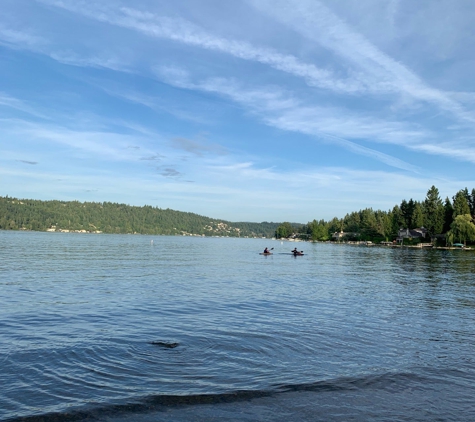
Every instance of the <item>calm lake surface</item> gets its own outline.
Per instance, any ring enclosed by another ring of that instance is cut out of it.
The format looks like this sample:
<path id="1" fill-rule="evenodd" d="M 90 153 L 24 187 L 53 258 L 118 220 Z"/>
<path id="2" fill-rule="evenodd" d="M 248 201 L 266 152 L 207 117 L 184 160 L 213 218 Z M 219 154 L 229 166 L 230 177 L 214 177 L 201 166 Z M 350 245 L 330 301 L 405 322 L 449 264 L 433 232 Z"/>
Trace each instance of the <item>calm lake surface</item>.
<path id="1" fill-rule="evenodd" d="M 475 253 L 461 250 L 445 251 L 284 242 L 259 239 L 206 238 L 45 233 L 0 231 L 0 421 L 313 421 L 475 421 Z M 289 252 L 295 245 L 306 255 L 294 257 Z M 272 256 L 258 255 L 266 246 L 274 248 Z"/>

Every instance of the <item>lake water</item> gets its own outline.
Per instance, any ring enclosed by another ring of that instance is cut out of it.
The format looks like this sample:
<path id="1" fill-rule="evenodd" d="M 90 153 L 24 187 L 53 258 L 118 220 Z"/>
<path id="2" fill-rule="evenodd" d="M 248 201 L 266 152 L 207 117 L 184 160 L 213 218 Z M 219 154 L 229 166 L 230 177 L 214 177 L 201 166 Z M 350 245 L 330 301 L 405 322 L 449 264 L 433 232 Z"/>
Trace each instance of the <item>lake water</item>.
<path id="1" fill-rule="evenodd" d="M 10 232 L 0 232 L 0 421 L 313 421 L 474 421 L 475 413 L 475 253 L 460 250 L 445 251 L 284 242 L 260 239 L 209 238 Z M 289 253 L 296 244 L 306 255 L 295 257 Z M 258 255 L 266 246 L 274 248 L 272 256 Z"/>

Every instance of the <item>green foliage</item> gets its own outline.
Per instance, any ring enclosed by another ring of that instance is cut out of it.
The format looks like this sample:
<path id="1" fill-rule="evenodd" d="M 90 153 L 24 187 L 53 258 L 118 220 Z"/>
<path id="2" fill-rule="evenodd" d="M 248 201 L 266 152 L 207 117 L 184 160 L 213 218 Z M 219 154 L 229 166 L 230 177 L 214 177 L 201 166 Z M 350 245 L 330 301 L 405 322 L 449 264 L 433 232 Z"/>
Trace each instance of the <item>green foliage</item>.
<path id="1" fill-rule="evenodd" d="M 391 234 L 394 236 L 398 235 L 397 234 L 399 229 L 407 227 L 406 225 L 405 227 L 405 221 L 402 213 L 400 208 L 397 204 L 393 209 L 391 214 Z"/>
<path id="2" fill-rule="evenodd" d="M 452 246 L 454 242 L 454 236 L 453 232 L 449 230 L 446 234 L 446 244 L 450 246 Z"/>
<path id="3" fill-rule="evenodd" d="M 444 223 L 444 207 L 440 198 L 438 189 L 433 185 L 428 191 L 423 205 L 424 211 L 424 226 L 428 231 L 432 235 L 438 234 L 442 232 L 443 227 Z"/>
<path id="4" fill-rule="evenodd" d="M 289 237 L 296 232 L 296 231 L 289 222 L 284 222 L 278 226 L 275 232 L 275 237 L 278 238 L 287 238 Z"/>
<path id="5" fill-rule="evenodd" d="M 360 212 L 353 212 L 351 213 L 346 215 L 343 220 L 343 231 L 346 232 L 359 232 L 361 227 L 361 217 Z"/>
<path id="6" fill-rule="evenodd" d="M 318 221 L 314 220 L 302 228 L 302 231 L 307 234 L 307 238 L 314 241 L 325 241 L 331 239 L 331 233 L 329 233 L 329 225 L 323 220 Z"/>
<path id="7" fill-rule="evenodd" d="M 469 203 L 469 198 L 468 191 L 466 188 L 463 190 L 459 190 L 453 198 L 453 218 L 455 219 L 457 216 L 462 215 L 471 214 Z"/>
<path id="8" fill-rule="evenodd" d="M 344 221 L 339 219 L 336 217 L 334 217 L 328 224 L 328 230 L 330 234 L 334 234 L 332 233 L 343 231 L 344 225 Z"/>
<path id="9" fill-rule="evenodd" d="M 471 194 L 469 199 L 470 213 L 473 216 L 475 216 L 475 189 L 472 189 Z"/>
<path id="10" fill-rule="evenodd" d="M 449 198 L 447 197 L 444 204 L 444 220 L 443 233 L 447 233 L 450 229 L 450 227 L 453 221 L 453 217 L 454 211 L 453 207 Z"/>
<path id="11" fill-rule="evenodd" d="M 422 227 L 424 224 L 424 217 L 422 205 L 418 202 L 415 202 L 411 218 L 411 222 L 410 229 Z"/>
<path id="12" fill-rule="evenodd" d="M 192 234 L 197 235 L 241 237 L 272 237 L 278 224 L 265 222 L 259 223 L 253 223 L 243 222 L 233 223 L 222 220 L 213 219 L 195 214 L 148 206 L 139 207 L 107 202 L 99 203 L 89 202 L 81 203 L 77 201 L 66 202 L 60 201 L 44 201 L 19 199 L 7 197 L 0 197 L 0 229 L 7 230 L 29 230 L 44 231 L 48 229 L 111 233 L 131 233 L 161 235 Z"/>
<path id="13" fill-rule="evenodd" d="M 366 240 L 376 242 L 396 239 L 401 228 L 413 229 L 424 226 L 431 236 L 443 233 L 447 234 L 446 240 L 464 237 L 467 241 L 471 241 L 471 226 L 457 216 L 473 216 L 475 209 L 475 188 L 470 193 L 466 187 L 455 194 L 453 206 L 448 197 L 442 204 L 437 187 L 431 186 L 423 202 L 402 200 L 401 204 L 388 211 L 374 210 L 369 208 L 349 213 L 342 219 L 335 217 L 331 221 L 314 220 L 304 225 L 287 222 L 280 223 L 264 222 L 260 223 L 242 222 L 230 222 L 209 218 L 195 214 L 148 206 L 138 207 L 108 202 L 98 203 L 88 202 L 82 203 L 78 202 L 23 200 L 8 197 L 0 198 L 0 230 L 45 230 L 49 229 L 92 232 L 178 235 L 183 234 L 241 237 L 269 237 L 286 238 L 293 236 L 319 241 L 331 240 L 334 233 L 345 232 L 343 240 Z M 405 243 L 412 241 L 406 238 Z"/>
<path id="14" fill-rule="evenodd" d="M 405 199 L 401 202 L 400 209 L 402 214 L 403 222 L 403 226 L 409 228 L 413 228 L 415 227 L 412 220 L 415 207 L 415 203 L 412 198 L 411 198 L 409 202 L 408 203 Z"/>
<path id="15" fill-rule="evenodd" d="M 461 242 L 465 244 L 467 240 L 471 241 L 475 240 L 475 226 L 473 222 L 472 218 L 470 214 L 456 216 L 451 226 L 451 229 L 449 233 L 449 237 L 452 237 Z"/>

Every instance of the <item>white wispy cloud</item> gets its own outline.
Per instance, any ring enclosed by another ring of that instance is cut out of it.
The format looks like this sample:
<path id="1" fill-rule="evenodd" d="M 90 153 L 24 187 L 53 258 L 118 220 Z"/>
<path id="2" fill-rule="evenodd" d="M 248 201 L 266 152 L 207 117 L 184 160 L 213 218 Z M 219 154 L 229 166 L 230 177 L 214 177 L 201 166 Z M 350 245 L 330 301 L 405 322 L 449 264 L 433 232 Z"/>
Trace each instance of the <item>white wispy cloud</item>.
<path id="1" fill-rule="evenodd" d="M 403 198 L 423 199 L 429 186 L 437 185 L 443 197 L 474 183 L 457 169 L 467 170 L 475 161 L 475 141 L 473 133 L 475 99 L 468 77 L 457 84 L 443 75 L 468 74 L 473 58 L 461 48 L 454 54 L 447 39 L 442 57 L 449 58 L 434 71 L 421 52 L 425 41 L 415 29 L 424 19 L 409 24 L 402 18 L 418 7 L 399 0 L 386 0 L 368 21 L 361 22 L 350 12 L 372 10 L 375 0 L 347 7 L 345 0 L 251 0 L 239 3 L 238 13 L 217 10 L 215 1 L 187 2 L 186 10 L 171 2 L 108 0 L 35 0 L 31 12 L 10 1 L 10 10 L 0 16 L 0 48 L 12 59 L 2 62 L 0 73 L 6 82 L 0 94 L 0 138 L 9 140 L 1 144 L 0 169 L 2 187 L 51 198 L 90 199 L 157 205 L 229 219 L 257 220 L 265 213 L 265 219 L 302 221 L 343 215 L 361 207 L 390 208 Z M 289 151 L 289 142 L 302 139 L 306 148 Z M 455 1 L 458 12 L 449 22 L 460 22 L 463 1 Z M 410 55 L 401 51 L 412 41 L 419 42 Z M 454 26 L 449 32 L 458 33 L 450 40 L 459 40 L 466 34 Z M 365 25 L 380 19 L 384 22 L 369 30 Z M 364 171 L 364 166 L 388 171 Z M 384 32 L 387 25 L 397 39 Z M 339 168 L 320 165 L 338 162 Z"/>
<path id="2" fill-rule="evenodd" d="M 277 18 L 313 41 L 336 53 L 352 64 L 357 69 L 351 71 L 351 77 L 344 80 L 335 76 L 332 72 L 301 61 L 294 56 L 282 54 L 272 49 L 257 47 L 245 42 L 218 37 L 183 19 L 166 17 L 125 7 L 115 8 L 82 8 L 81 4 L 70 2 L 47 1 L 55 5 L 100 21 L 134 30 L 152 37 L 162 38 L 227 54 L 246 60 L 256 61 L 305 79 L 310 85 L 336 92 L 352 94 L 363 91 L 380 94 L 398 93 L 414 100 L 435 104 L 441 109 L 449 111 L 461 120 L 475 122 L 471 113 L 445 93 L 427 86 L 415 73 L 379 50 L 361 35 L 355 32 L 321 3 L 300 3 L 297 7 L 285 0 L 280 0 L 270 13 L 267 0 L 252 4 Z M 264 119 L 267 123 L 285 130 L 296 130 L 302 133 L 316 135 L 341 145 L 356 153 L 371 157 L 390 165 L 410 171 L 417 170 L 414 166 L 380 152 L 359 145 L 347 139 L 365 137 L 374 142 L 388 142 L 411 147 L 427 137 L 427 131 L 415 130 L 395 122 L 369 121 L 369 118 L 348 116 L 348 110 L 334 110 L 331 118 L 328 108 L 299 106 L 290 111 L 291 98 L 279 99 L 269 91 L 265 99 L 262 89 L 256 97 L 256 91 L 246 93 L 268 104 L 264 109 L 271 112 L 270 106 L 289 109 L 279 116 L 270 116 Z M 167 72 L 176 82 L 187 77 L 180 68 L 168 67 Z M 250 105 L 242 93 L 235 90 L 229 97 L 242 104 Z M 205 90 L 217 92 L 208 85 Z M 334 117 L 345 114 L 345 119 Z M 439 148 L 441 155 L 446 150 Z"/>
<path id="3" fill-rule="evenodd" d="M 255 61 L 304 79 L 309 85 L 336 92 L 349 94 L 362 93 L 380 94 L 399 93 L 417 100 L 437 105 L 441 109 L 452 112 L 459 119 L 475 123 L 475 114 L 467 110 L 447 93 L 428 86 L 412 71 L 377 48 L 363 36 L 355 31 L 321 2 L 304 0 L 297 3 L 289 0 L 257 0 L 249 3 L 264 13 L 269 14 L 316 43 L 339 55 L 356 67 L 349 70 L 349 76 L 343 79 L 330 70 L 317 67 L 314 64 L 303 62 L 293 55 L 283 54 L 269 48 L 255 46 L 246 42 L 219 37 L 208 32 L 196 25 L 181 18 L 172 18 L 138 10 L 128 7 L 91 7 L 77 1 L 41 0 L 50 4 L 105 22 L 137 31 L 152 37 L 164 38 L 186 44 L 231 55 L 246 60 Z M 394 14 L 397 6 L 394 2 L 390 8 Z"/>
<path id="4" fill-rule="evenodd" d="M 95 56 L 84 56 L 71 51 L 64 51 L 60 50 L 58 51 L 52 50 L 46 55 L 59 62 L 68 65 L 82 67 L 103 68 L 123 72 L 132 72 L 130 64 L 121 58 L 108 55 L 107 53 L 103 52 L 101 56 L 93 55 Z"/>
<path id="5" fill-rule="evenodd" d="M 211 124 L 214 120 L 208 116 L 205 116 L 200 109 L 192 111 L 186 109 L 186 105 L 182 105 L 172 104 L 171 101 L 165 101 L 159 97 L 150 95 L 141 91 L 131 89 L 117 86 L 117 83 L 108 87 L 107 81 L 97 81 L 90 79 L 86 81 L 86 82 L 103 91 L 109 95 L 149 108 L 153 111 L 161 114 L 165 113 L 181 120 L 184 120 L 201 124 Z"/>
<path id="6" fill-rule="evenodd" d="M 36 123 L 20 119 L 0 119 L 3 126 L 3 132 L 11 137 L 15 137 L 20 138 L 33 145 L 41 141 L 50 148 L 55 144 L 67 146 L 79 151 L 113 160 L 125 161 L 136 160 L 139 155 L 144 153 L 144 151 L 139 151 L 134 154 L 127 150 L 127 146 L 134 143 L 144 143 L 138 137 L 111 132 L 101 131 L 74 130 L 66 127 L 53 124 Z"/>
<path id="7" fill-rule="evenodd" d="M 431 144 L 422 143 L 413 147 L 413 149 L 417 151 L 421 151 L 428 154 L 435 155 L 444 156 L 454 158 L 459 161 L 467 161 L 475 164 L 475 142 L 472 141 L 469 145 L 459 145 L 456 143 L 453 144 L 445 143 L 437 145 Z"/>
<path id="8" fill-rule="evenodd" d="M 128 7 L 97 5 L 86 7 L 84 2 L 74 2 L 66 0 L 42 0 L 42 1 L 97 20 L 136 31 L 151 37 L 163 38 L 181 43 L 219 52 L 243 59 L 261 63 L 302 78 L 310 85 L 334 92 L 351 94 L 368 92 L 381 94 L 394 93 L 402 96 L 393 103 L 400 103 L 402 97 L 437 105 L 442 110 L 449 111 L 462 121 L 475 123 L 475 116 L 464 108 L 452 95 L 430 87 L 408 68 L 379 50 L 360 34 L 356 32 L 320 2 L 291 2 L 287 0 L 279 0 L 270 4 L 269 0 L 259 0 L 251 4 L 262 12 L 271 15 L 312 41 L 339 55 L 350 64 L 349 78 L 340 79 L 333 72 L 301 61 L 295 56 L 282 54 L 272 49 L 255 46 L 246 42 L 215 36 L 196 25 L 181 18 L 172 18 L 138 10 Z M 263 91 L 250 91 L 242 94 L 235 90 L 232 94 L 226 93 L 232 100 L 252 106 L 243 96 L 260 94 L 259 101 L 268 103 L 264 110 L 271 111 L 269 106 L 287 108 L 282 115 L 263 117 L 269 124 L 287 130 L 293 130 L 298 127 L 298 132 L 315 135 L 316 131 L 322 136 L 341 144 L 354 151 L 406 169 L 414 168 L 402 162 L 353 143 L 347 139 L 366 137 L 372 142 L 388 142 L 408 147 L 427 138 L 427 131 L 417 130 L 395 122 L 371 121 L 363 116 L 352 116 L 348 110 L 298 106 L 291 110 L 289 106 L 294 100 L 289 96 L 284 100 L 282 96 L 274 95 L 269 91 L 267 99 L 263 98 Z M 60 53 L 54 52 L 49 55 L 60 62 L 82 66 L 105 67 L 116 70 L 127 70 L 128 66 L 119 59 L 84 58 L 73 53 Z M 167 70 L 168 76 L 176 80 L 187 78 L 181 69 L 169 66 Z M 147 98 L 128 97 L 133 100 L 154 107 Z M 441 154 L 446 150 L 439 148 Z M 344 119 L 335 116 L 344 115 Z"/>
<path id="9" fill-rule="evenodd" d="M 354 77 L 366 87 L 372 87 L 373 91 L 383 93 L 391 92 L 396 93 L 401 93 L 416 100 L 434 104 L 440 108 L 451 113 L 459 119 L 475 123 L 475 114 L 464 109 L 462 105 L 455 101 L 446 93 L 429 86 L 412 71 L 401 63 L 381 51 L 362 35 L 356 32 L 318 0 L 303 0 L 298 2 L 286 0 L 257 0 L 249 3 L 264 13 L 271 15 L 280 22 L 288 26 L 305 37 L 335 53 L 355 67 Z"/>
<path id="10" fill-rule="evenodd" d="M 28 50 L 45 55 L 63 64 L 81 67 L 101 68 L 124 72 L 131 72 L 131 63 L 122 57 L 114 56 L 104 50 L 99 54 L 86 55 L 77 53 L 72 50 L 65 50 L 57 47 L 55 41 L 51 40 L 46 37 L 34 34 L 26 30 L 18 30 L 8 26 L 4 23 L 0 23 L 0 45 L 11 48 Z"/>
<path id="11" fill-rule="evenodd" d="M 304 79 L 309 85 L 341 93 L 353 94 L 359 91 L 367 91 L 369 88 L 356 79 L 338 77 L 332 70 L 321 68 L 311 63 L 307 63 L 290 54 L 283 54 L 273 49 L 254 45 L 243 41 L 219 37 L 184 19 L 157 15 L 149 12 L 144 12 L 127 7 L 118 7 L 114 8 L 96 5 L 92 7 L 77 1 L 40 0 L 46 3 L 51 4 L 88 17 L 97 20 L 137 31 L 151 37 L 162 38 L 197 47 L 233 56 L 245 60 L 257 62 Z M 80 60 L 76 59 L 72 61 L 80 64 Z M 68 55 L 63 60 L 71 60 Z"/>
<path id="12" fill-rule="evenodd" d="M 20 48 L 36 48 L 44 46 L 47 42 L 44 38 L 31 32 L 27 30 L 21 30 L 12 28 L 0 23 L 0 45 L 4 45 L 9 47 Z"/>
<path id="13" fill-rule="evenodd" d="M 400 3 L 400 0 L 389 0 L 388 2 L 387 9 L 388 19 L 387 19 L 390 24 L 391 29 L 394 30 L 396 15 L 398 11 Z"/>
<path id="14" fill-rule="evenodd" d="M 48 119 L 47 115 L 37 110 L 37 108 L 18 98 L 13 97 L 5 93 L 0 92 L 0 106 L 6 107 L 30 114 L 30 115 L 44 119 Z"/>
<path id="15" fill-rule="evenodd" d="M 197 139 L 175 138 L 170 138 L 153 131 L 140 131 L 140 127 L 131 134 L 120 133 L 106 128 L 96 131 L 78 128 L 82 126 L 88 127 L 88 123 L 75 122 L 75 128 L 60 125 L 47 122 L 32 122 L 18 119 L 0 119 L 2 137 L 9 139 L 13 145 L 18 145 L 19 139 L 24 149 L 33 150 L 48 160 L 49 166 L 59 156 L 66 153 L 64 159 L 73 162 L 80 162 L 86 159 L 97 162 L 103 162 L 105 168 L 111 165 L 120 164 L 146 169 L 145 173 L 156 174 L 169 178 L 182 178 L 189 173 L 199 175 L 203 159 L 210 160 L 224 155 L 228 152 L 220 145 L 210 142 L 201 135 Z"/>
<path id="16" fill-rule="evenodd" d="M 306 188 L 313 187 L 310 189 L 319 189 L 323 187 L 327 188 L 341 180 L 340 170 L 325 168 L 290 170 L 284 171 L 277 166 L 264 168 L 258 166 L 255 162 L 245 162 L 221 163 L 210 163 L 207 167 L 208 177 L 220 179 L 220 183 L 233 184 L 240 184 L 244 183 L 246 186 L 250 183 L 264 186 L 269 183 L 275 188 L 277 184 L 293 190 L 301 188 L 304 180 Z"/>
<path id="17" fill-rule="evenodd" d="M 352 115 L 348 116 L 349 111 L 335 110 L 324 108 L 302 106 L 298 100 L 286 95 L 276 87 L 272 87 L 247 90 L 234 81 L 223 79 L 211 79 L 198 83 L 192 83 L 187 80 L 186 73 L 181 72 L 177 78 L 177 72 L 170 73 L 168 68 L 163 69 L 157 69 L 159 76 L 163 77 L 170 83 L 183 88 L 201 90 L 229 97 L 261 117 L 266 124 L 284 130 L 298 132 L 317 137 L 333 144 L 337 144 L 358 154 L 372 158 L 394 167 L 409 171 L 417 171 L 417 167 L 378 151 L 363 146 L 342 137 L 350 136 L 354 138 L 368 138 L 374 141 L 391 142 L 401 144 L 425 135 L 405 128 L 400 124 L 393 122 L 381 122 L 374 119 L 363 118 Z M 345 115 L 344 119 L 336 117 Z"/>
<path id="18" fill-rule="evenodd" d="M 91 168 L 87 175 L 76 168 L 39 170 L 36 165 L 13 169 L 6 165 L 0 166 L 0 176 L 13 192 L 26 192 L 24 197 L 37 198 L 37 192 L 41 192 L 41 198 L 108 201 L 141 205 L 146 204 L 169 207 L 233 221 L 242 220 L 256 221 L 256 217 L 264 209 L 267 213 L 261 218 L 270 221 L 281 221 L 285 219 L 304 222 L 314 219 L 340 217 L 349 212 L 368 207 L 386 210 L 396 205 L 394 198 L 423 198 L 428 188 L 436 180 L 431 176 L 415 176 L 391 172 L 354 170 L 324 166 L 286 171 L 278 168 L 261 168 L 253 162 L 233 162 L 231 157 L 225 157 L 223 163 L 216 162 L 194 169 L 199 175 L 197 182 L 191 184 L 184 179 L 178 170 L 172 167 L 164 167 L 159 171 L 164 178 L 158 184 L 156 177 L 139 175 L 135 172 L 117 173 L 104 172 L 99 168 Z M 442 196 L 451 195 L 460 188 L 460 181 L 439 178 L 436 183 Z M 20 185 L 27 186 L 28 190 L 20 189 Z"/>

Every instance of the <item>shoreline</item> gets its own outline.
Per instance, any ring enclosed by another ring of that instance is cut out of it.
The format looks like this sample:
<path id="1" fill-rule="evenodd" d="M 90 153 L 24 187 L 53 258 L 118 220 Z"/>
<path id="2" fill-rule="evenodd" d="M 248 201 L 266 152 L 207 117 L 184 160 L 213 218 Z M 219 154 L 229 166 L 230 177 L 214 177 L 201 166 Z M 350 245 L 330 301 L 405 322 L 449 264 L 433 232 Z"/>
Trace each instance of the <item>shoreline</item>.
<path id="1" fill-rule="evenodd" d="M 430 245 L 432 246 L 423 245 L 425 246 L 415 245 L 404 245 L 396 244 L 392 245 L 371 243 L 361 242 L 362 243 L 342 242 L 319 242 L 313 243 L 328 243 L 338 245 L 360 246 L 373 247 L 396 248 L 418 249 L 425 250 L 458 250 L 471 251 L 475 251 L 475 247 L 464 247 L 442 246 L 436 246 Z"/>

